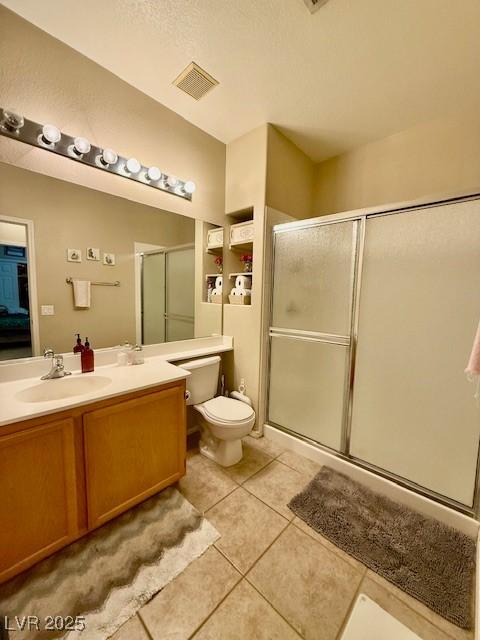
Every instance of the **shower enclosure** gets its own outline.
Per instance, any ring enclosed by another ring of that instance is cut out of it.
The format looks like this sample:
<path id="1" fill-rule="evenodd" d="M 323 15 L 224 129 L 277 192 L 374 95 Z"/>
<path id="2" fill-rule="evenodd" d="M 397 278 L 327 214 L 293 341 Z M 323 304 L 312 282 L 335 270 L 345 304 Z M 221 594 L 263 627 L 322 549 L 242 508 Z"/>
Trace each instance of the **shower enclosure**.
<path id="1" fill-rule="evenodd" d="M 142 339 L 142 344 L 154 344 L 194 338 L 194 285 L 195 279 L 194 246 L 181 246 L 158 251 L 145 252 L 142 257 L 141 272 Z"/>
<path id="2" fill-rule="evenodd" d="M 268 423 L 462 511 L 473 514 L 478 508 L 477 474 L 480 430 L 480 410 L 474 398 L 474 386 L 467 381 L 464 371 L 480 316 L 480 200 L 473 198 L 374 214 L 339 215 L 278 225 L 273 229 L 274 250 L 271 314 L 269 336 Z"/>

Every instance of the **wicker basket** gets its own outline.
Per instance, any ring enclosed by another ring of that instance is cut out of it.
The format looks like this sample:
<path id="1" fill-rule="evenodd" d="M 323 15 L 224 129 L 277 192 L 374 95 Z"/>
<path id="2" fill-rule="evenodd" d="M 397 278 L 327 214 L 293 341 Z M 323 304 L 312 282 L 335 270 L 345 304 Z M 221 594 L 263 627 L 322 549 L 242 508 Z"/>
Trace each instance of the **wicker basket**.
<path id="1" fill-rule="evenodd" d="M 251 296 L 237 296 L 229 294 L 229 300 L 230 304 L 235 305 L 250 305 L 251 303 Z"/>

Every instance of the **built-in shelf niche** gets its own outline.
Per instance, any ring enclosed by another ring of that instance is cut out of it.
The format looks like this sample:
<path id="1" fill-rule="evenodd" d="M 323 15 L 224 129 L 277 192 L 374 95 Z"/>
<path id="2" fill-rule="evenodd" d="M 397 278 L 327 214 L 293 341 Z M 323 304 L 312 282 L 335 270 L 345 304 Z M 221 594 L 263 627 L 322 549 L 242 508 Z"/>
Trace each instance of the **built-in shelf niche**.
<path id="1" fill-rule="evenodd" d="M 225 278 L 223 285 L 226 294 L 225 304 L 229 304 L 232 307 L 244 307 L 252 305 L 250 296 L 246 304 L 232 302 L 232 298 L 230 294 L 234 284 L 233 279 L 240 275 L 249 276 L 252 280 L 253 287 L 253 270 L 248 272 L 243 269 L 243 264 L 240 259 L 242 254 L 251 254 L 254 261 L 254 230 L 253 207 L 239 211 L 227 214 L 232 223 L 229 228 L 228 243 L 228 256 L 225 256 L 224 270 L 227 266 L 229 270 L 228 279 Z"/>
<path id="2" fill-rule="evenodd" d="M 202 262 L 203 266 L 202 283 L 202 302 L 210 304 L 222 302 L 222 296 L 215 297 L 208 301 L 209 296 L 208 291 L 210 282 L 214 288 L 216 278 L 223 275 L 218 269 L 215 263 L 216 256 L 223 256 L 224 231 L 223 227 L 219 227 L 209 223 L 202 223 L 204 227 L 203 240 L 203 257 Z"/>

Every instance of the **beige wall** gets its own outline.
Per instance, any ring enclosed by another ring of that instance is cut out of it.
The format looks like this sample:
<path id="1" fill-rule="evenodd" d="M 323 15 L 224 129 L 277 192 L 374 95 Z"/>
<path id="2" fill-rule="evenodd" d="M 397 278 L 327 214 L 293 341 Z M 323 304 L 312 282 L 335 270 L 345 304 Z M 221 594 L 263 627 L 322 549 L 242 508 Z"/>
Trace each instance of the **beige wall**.
<path id="1" fill-rule="evenodd" d="M 259 377 L 261 338 L 262 292 L 262 274 L 264 235 L 263 231 L 265 204 L 268 125 L 264 125 L 227 145 L 226 162 L 226 211 L 230 214 L 247 209 L 253 212 L 254 222 L 253 268 L 254 274 L 253 281 L 252 302 L 251 306 L 224 305 L 223 333 L 234 337 L 234 352 L 224 357 L 227 388 L 238 388 L 241 378 L 245 379 L 248 394 L 253 400 L 254 408 L 258 410 L 259 390 Z M 227 216 L 227 222 L 225 226 L 224 263 L 224 274 L 239 271 L 238 257 L 228 249 L 229 224 L 239 221 L 232 216 Z M 228 294 L 232 284 L 225 281 L 224 292 L 224 299 L 228 304 Z"/>
<path id="2" fill-rule="evenodd" d="M 426 197 L 434 199 L 445 194 L 466 192 L 480 188 L 480 119 L 470 119 L 451 116 L 409 129 L 318 164 L 313 211 L 315 216 Z"/>
<path id="3" fill-rule="evenodd" d="M 266 181 L 267 143 L 269 125 L 264 125 L 227 144 L 226 151 L 225 209 L 227 214 L 240 211 L 254 206 L 264 206 L 265 201 Z"/>
<path id="4" fill-rule="evenodd" d="M 88 335 L 94 348 L 112 346 L 125 340 L 135 342 L 134 270 L 134 241 L 167 246 L 194 242 L 194 220 L 167 212 L 35 173 L 0 163 L 0 214 L 34 220 L 38 298 L 39 305 L 54 304 L 55 316 L 40 316 L 40 348 L 51 347 L 58 351 L 69 351 L 74 343 L 74 334 L 80 332 L 83 336 Z M 121 287 L 92 287 L 92 305 L 90 310 L 74 310 L 71 286 L 65 283 L 66 276 L 105 281 L 120 280 Z M 116 265 L 111 267 L 85 259 L 85 250 L 89 245 L 116 254 Z M 83 262 L 79 264 L 66 261 L 66 248 L 82 249 Z"/>
<path id="5" fill-rule="evenodd" d="M 224 305 L 223 333 L 234 336 L 234 352 L 225 358 L 225 368 L 228 389 L 237 388 L 241 378 L 245 380 L 248 395 L 252 398 L 257 415 L 257 427 L 262 427 L 265 408 L 262 402 L 263 371 L 266 365 L 264 336 L 268 323 L 268 291 L 265 287 L 265 277 L 271 257 L 269 253 L 269 241 L 272 224 L 294 218 L 304 218 L 312 215 L 312 201 L 315 173 L 315 167 L 312 161 L 272 125 L 265 125 L 254 130 L 227 145 L 226 160 L 226 210 L 228 215 L 250 209 L 254 216 L 253 278 L 252 304 L 248 306 Z M 239 269 L 235 254 L 228 249 L 228 223 L 239 222 L 235 217 L 227 215 L 224 252 L 224 272 L 228 274 Z M 272 210 L 267 220 L 267 205 L 280 210 Z M 226 303 L 229 290 L 227 282 L 225 293 Z"/>
<path id="6" fill-rule="evenodd" d="M 266 206 L 285 212 L 296 218 L 307 218 L 313 216 L 313 194 L 316 176 L 316 166 L 310 158 L 273 126 L 268 126 L 268 133 L 267 173 L 266 184 Z"/>
<path id="7" fill-rule="evenodd" d="M 112 147 L 121 155 L 137 157 L 144 165 L 157 165 L 165 171 L 196 182 L 197 190 L 191 202 L 132 181 L 118 177 L 6 138 L 0 138 L 0 160 L 15 165 L 163 209 L 222 224 L 224 215 L 225 145 L 191 124 L 173 112 L 121 80 L 111 73 L 0 5 L 0 56 L 2 69 L 0 106 L 15 108 L 31 119 L 41 122 L 52 122 L 67 133 L 85 136 L 95 145 Z"/>

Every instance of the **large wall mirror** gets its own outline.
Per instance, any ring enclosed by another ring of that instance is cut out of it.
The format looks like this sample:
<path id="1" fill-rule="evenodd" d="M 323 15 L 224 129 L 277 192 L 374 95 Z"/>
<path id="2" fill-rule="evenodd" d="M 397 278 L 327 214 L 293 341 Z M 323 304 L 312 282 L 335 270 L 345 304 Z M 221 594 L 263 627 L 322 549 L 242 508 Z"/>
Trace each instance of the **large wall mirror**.
<path id="1" fill-rule="evenodd" d="M 221 272 L 221 228 L 209 223 L 155 208 L 12 166 L 0 163 L 0 357 L 2 361 L 42 354 L 48 346 L 58 352 L 70 352 L 74 346 L 76 333 L 89 338 L 94 349 L 129 343 L 153 344 L 222 334 L 222 296 L 212 295 L 217 273 Z M 216 235 L 217 244 L 212 250 L 208 244 Z"/>

